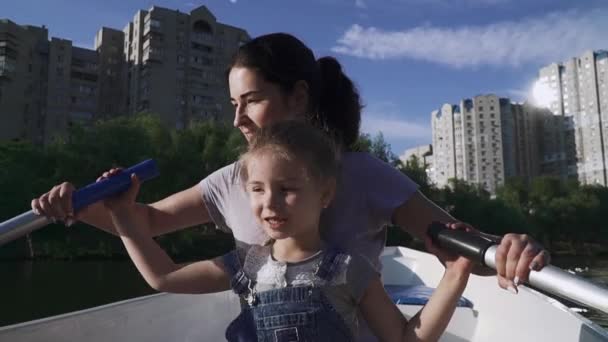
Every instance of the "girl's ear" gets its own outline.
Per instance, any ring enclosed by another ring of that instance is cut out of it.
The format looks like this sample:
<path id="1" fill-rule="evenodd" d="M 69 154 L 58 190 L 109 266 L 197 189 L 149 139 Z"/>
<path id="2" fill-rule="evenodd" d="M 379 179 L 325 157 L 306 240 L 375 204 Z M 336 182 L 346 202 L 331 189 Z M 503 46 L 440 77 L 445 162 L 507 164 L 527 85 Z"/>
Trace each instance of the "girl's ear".
<path id="1" fill-rule="evenodd" d="M 326 180 L 325 185 L 322 193 L 322 197 L 321 199 L 323 208 L 328 208 L 335 195 L 336 189 L 337 184 L 335 179 L 332 179 L 327 181 Z"/>
<path id="2" fill-rule="evenodd" d="M 292 112 L 298 115 L 302 115 L 308 112 L 309 102 L 309 87 L 307 83 L 302 80 L 298 80 L 294 85 L 293 91 L 290 97 L 290 108 Z"/>

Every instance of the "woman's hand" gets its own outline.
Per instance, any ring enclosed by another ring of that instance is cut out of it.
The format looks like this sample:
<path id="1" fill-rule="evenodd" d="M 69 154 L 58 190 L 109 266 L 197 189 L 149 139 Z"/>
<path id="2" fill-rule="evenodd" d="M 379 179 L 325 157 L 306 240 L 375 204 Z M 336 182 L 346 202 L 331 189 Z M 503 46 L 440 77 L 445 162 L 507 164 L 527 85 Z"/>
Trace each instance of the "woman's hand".
<path id="1" fill-rule="evenodd" d="M 497 248 L 495 257 L 496 267 L 499 285 L 503 288 L 515 293 L 517 293 L 517 286 L 528 279 L 530 271 L 538 271 L 546 265 L 550 263 L 550 256 L 546 250 L 537 242 L 526 234 L 515 234 L 511 233 L 504 236 Z"/>
<path id="2" fill-rule="evenodd" d="M 53 222 L 62 221 L 68 226 L 72 225 L 82 213 L 75 214 L 72 207 L 72 196 L 76 188 L 70 182 L 65 182 L 55 186 L 46 193 L 37 198 L 32 199 L 31 204 L 31 208 L 36 215 L 45 216 Z"/>
<path id="3" fill-rule="evenodd" d="M 516 234 L 510 233 L 501 238 L 496 251 L 496 269 L 498 282 L 500 287 L 514 293 L 518 292 L 518 285 L 528 280 L 530 270 L 538 271 L 550 262 L 549 254 L 542 247 L 542 246 L 529 236 L 524 234 Z M 479 232 L 467 223 L 458 222 L 445 225 L 449 228 L 454 229 L 461 229 L 466 231 Z M 446 263 L 446 269 L 451 261 L 448 255 L 441 251 L 429 250 Z"/>

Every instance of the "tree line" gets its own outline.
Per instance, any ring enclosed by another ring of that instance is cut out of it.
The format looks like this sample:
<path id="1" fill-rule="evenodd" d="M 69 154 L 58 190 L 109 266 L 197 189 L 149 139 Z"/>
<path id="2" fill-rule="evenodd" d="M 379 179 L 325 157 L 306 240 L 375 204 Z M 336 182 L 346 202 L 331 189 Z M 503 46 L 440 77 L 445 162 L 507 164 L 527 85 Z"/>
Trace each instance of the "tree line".
<path id="1" fill-rule="evenodd" d="M 0 148 L 0 222 L 29 210 L 30 201 L 60 182 L 68 180 L 80 188 L 94 180 L 105 170 L 114 166 L 127 167 L 149 158 L 157 160 L 161 176 L 144 184 L 138 201 L 151 202 L 194 185 L 210 173 L 234 161 L 246 145 L 240 133 L 230 126 L 212 121 L 194 123 L 186 128 L 178 130 L 168 128 L 157 117 L 150 115 L 138 115 L 97 122 L 89 126 L 72 126 L 64 137 L 58 138 L 46 146 L 40 146 L 25 142 L 1 142 Z M 608 189 L 602 187 L 582 186 L 575 182 L 548 177 L 537 178 L 529 184 L 521 179 L 510 179 L 493 197 L 481 188 L 458 180 L 452 180 L 450 186 L 438 188 L 431 183 L 422 162 L 415 158 L 402 162 L 393 153 L 381 134 L 374 137 L 363 134 L 353 149 L 369 152 L 393 165 L 416 181 L 425 195 L 456 217 L 484 231 L 497 234 L 516 232 L 531 234 L 550 248 L 577 253 L 602 252 L 601 246 L 608 238 L 608 223 L 602 219 L 608 211 Z M 41 258 L 72 259 L 97 258 L 124 258 L 127 254 L 118 238 L 82 223 L 78 223 L 69 228 L 59 224 L 52 224 L 29 235 L 0 247 L 0 259 Z M 232 235 L 219 232 L 209 224 L 157 237 L 159 242 L 170 254 L 179 259 L 205 258 L 218 255 L 233 247 Z M 397 229 L 389 229 L 389 244 L 412 245 L 411 237 Z"/>

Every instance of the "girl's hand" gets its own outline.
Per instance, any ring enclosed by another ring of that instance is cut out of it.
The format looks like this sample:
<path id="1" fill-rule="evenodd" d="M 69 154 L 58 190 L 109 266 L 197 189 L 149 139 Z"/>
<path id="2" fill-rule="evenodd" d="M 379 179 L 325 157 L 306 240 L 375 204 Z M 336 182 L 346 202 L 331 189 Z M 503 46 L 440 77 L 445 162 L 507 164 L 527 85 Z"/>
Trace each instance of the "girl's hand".
<path id="1" fill-rule="evenodd" d="M 68 226 L 72 225 L 77 220 L 79 215 L 82 214 L 82 209 L 78 216 L 74 213 L 72 206 L 72 196 L 76 188 L 70 182 L 65 182 L 55 186 L 46 193 L 37 198 L 32 199 L 31 204 L 31 208 L 36 215 L 45 216 L 53 222 L 62 221 Z"/>
<path id="2" fill-rule="evenodd" d="M 467 275 L 471 273 L 474 265 L 473 261 L 467 258 L 440 248 L 433 243 L 431 238 L 427 235 L 425 238 L 425 246 L 428 251 L 438 257 L 444 264 L 446 268 L 446 271 L 454 272 Z M 446 224 L 446 227 L 452 229 L 460 229 L 469 232 L 474 232 L 475 230 L 471 227 L 463 223 L 455 223 L 451 224 Z"/>
<path id="3" fill-rule="evenodd" d="M 103 201 L 104 205 L 111 213 L 122 212 L 126 212 L 132 210 L 135 205 L 137 196 L 140 188 L 140 182 L 137 176 L 134 173 L 130 175 L 131 180 L 131 184 L 128 190 L 121 194 L 108 198 Z M 114 168 L 105 173 L 100 177 L 96 180 L 99 181 L 109 178 L 118 174 L 122 172 L 122 169 Z"/>

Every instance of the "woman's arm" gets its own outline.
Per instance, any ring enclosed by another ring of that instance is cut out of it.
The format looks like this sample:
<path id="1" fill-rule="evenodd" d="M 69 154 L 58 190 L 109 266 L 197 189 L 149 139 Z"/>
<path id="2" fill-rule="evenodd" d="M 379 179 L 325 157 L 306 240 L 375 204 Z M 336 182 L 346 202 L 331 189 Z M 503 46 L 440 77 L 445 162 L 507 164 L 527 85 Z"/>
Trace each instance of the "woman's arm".
<path id="1" fill-rule="evenodd" d="M 137 204 L 132 213 L 154 237 L 188 227 L 209 222 L 210 217 L 201 196 L 200 184 L 198 184 L 190 188 L 172 195 L 153 204 Z M 102 202 L 98 202 L 83 209 L 74 217 L 71 198 L 75 188 L 71 183 L 63 183 L 54 187 L 48 192 L 37 198 L 32 200 L 31 205 L 34 211 L 51 219 L 64 221 L 69 225 L 75 220 L 79 220 L 112 234 L 118 235 L 107 209 Z M 104 173 L 104 177 L 110 177 L 118 171 L 111 171 Z"/>
<path id="2" fill-rule="evenodd" d="M 428 302 L 411 320 L 407 321 L 397 307 L 391 300 L 385 291 L 379 278 L 373 280 L 361 299 L 360 308 L 363 316 L 372 330 L 381 341 L 437 341 L 445 330 L 454 312 L 458 300 L 465 289 L 469 273 L 448 269 Z"/>

